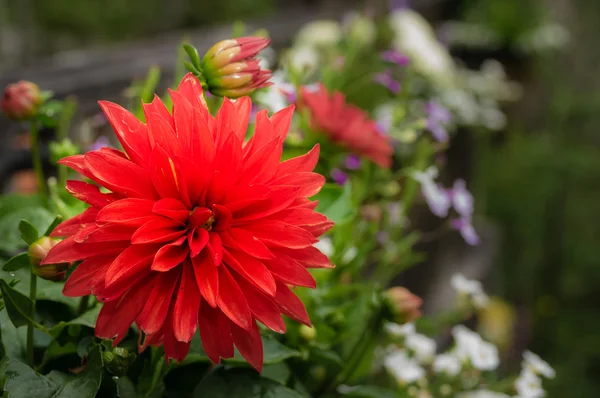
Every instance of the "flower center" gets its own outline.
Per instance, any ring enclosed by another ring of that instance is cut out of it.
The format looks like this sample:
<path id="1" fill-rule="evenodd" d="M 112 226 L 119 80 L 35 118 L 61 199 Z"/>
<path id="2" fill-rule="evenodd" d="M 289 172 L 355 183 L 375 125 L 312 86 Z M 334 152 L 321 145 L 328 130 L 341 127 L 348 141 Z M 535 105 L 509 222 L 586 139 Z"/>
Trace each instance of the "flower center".
<path id="1" fill-rule="evenodd" d="M 190 213 L 188 220 L 188 228 L 192 229 L 198 227 L 211 231 L 216 220 L 215 215 L 211 209 L 204 207 L 195 207 Z"/>

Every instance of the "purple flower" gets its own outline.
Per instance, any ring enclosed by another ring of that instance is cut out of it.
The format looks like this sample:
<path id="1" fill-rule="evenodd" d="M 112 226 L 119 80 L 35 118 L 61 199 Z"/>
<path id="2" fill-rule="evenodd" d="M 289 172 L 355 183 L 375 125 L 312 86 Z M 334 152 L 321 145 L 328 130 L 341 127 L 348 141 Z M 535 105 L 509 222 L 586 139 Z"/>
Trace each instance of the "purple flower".
<path id="1" fill-rule="evenodd" d="M 347 182 L 348 178 L 347 174 L 341 170 L 337 168 L 335 168 L 331 170 L 331 176 L 335 182 L 339 185 L 343 185 Z"/>
<path id="2" fill-rule="evenodd" d="M 471 219 L 474 209 L 474 200 L 472 194 L 467 190 L 465 181 L 461 179 L 455 180 L 455 182 L 451 190 L 449 191 L 453 206 L 457 213 L 463 218 L 467 219 Z"/>
<path id="3" fill-rule="evenodd" d="M 409 58 L 403 54 L 397 51 L 393 50 L 384 51 L 381 55 L 382 60 L 395 64 L 399 66 L 403 67 L 407 66 L 410 62 Z"/>
<path id="4" fill-rule="evenodd" d="M 110 140 L 105 136 L 100 136 L 90 145 L 89 150 L 92 151 L 99 150 L 104 147 L 112 147 L 111 143 L 110 145 Z"/>
<path id="5" fill-rule="evenodd" d="M 447 216 L 451 205 L 450 195 L 447 190 L 434 181 L 438 174 L 438 169 L 431 165 L 427 170 L 414 172 L 412 176 L 416 180 L 421 184 L 421 192 L 432 213 L 437 216 L 442 218 Z"/>
<path id="6" fill-rule="evenodd" d="M 346 157 L 345 164 L 346 168 L 350 170 L 356 170 L 360 168 L 361 164 L 360 156 L 359 158 L 356 154 L 351 154 Z"/>
<path id="7" fill-rule="evenodd" d="M 394 80 L 392 76 L 389 70 L 388 71 L 381 73 L 374 74 L 373 81 L 380 84 L 384 86 L 391 92 L 395 95 L 399 93 L 401 89 L 401 85 L 398 81 Z"/>
<path id="8" fill-rule="evenodd" d="M 449 138 L 446 126 L 451 120 L 451 114 L 447 109 L 435 101 L 431 101 L 426 104 L 425 109 L 428 115 L 427 122 L 427 127 L 438 142 L 447 142 Z"/>
<path id="9" fill-rule="evenodd" d="M 473 226 L 470 219 L 463 218 L 459 218 L 451 221 L 451 227 L 456 230 L 458 230 L 461 235 L 467 244 L 474 246 L 479 244 L 480 238 Z"/>

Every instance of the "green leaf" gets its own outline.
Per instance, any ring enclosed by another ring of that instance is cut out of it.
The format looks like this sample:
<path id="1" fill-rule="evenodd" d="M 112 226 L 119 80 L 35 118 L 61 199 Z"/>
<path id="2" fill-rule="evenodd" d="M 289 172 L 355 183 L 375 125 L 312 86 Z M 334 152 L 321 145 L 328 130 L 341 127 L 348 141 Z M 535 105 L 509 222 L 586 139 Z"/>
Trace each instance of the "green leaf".
<path id="1" fill-rule="evenodd" d="M 0 334 L 1 338 L 0 344 L 2 345 L 4 354 L 16 358 L 23 359 L 25 358 L 26 340 L 26 328 L 16 328 L 11 322 L 6 310 L 0 310 Z"/>
<path id="2" fill-rule="evenodd" d="M 291 375 L 291 372 L 288 366 L 285 362 L 278 363 L 264 366 L 260 375 L 264 378 L 270 379 L 284 385 L 287 383 Z"/>
<path id="3" fill-rule="evenodd" d="M 134 385 L 130 379 L 126 377 L 119 377 L 117 378 L 113 378 L 114 382 L 116 383 L 117 395 L 120 398 L 136 398 L 137 396 L 136 390 Z"/>
<path id="4" fill-rule="evenodd" d="M 25 208 L 19 208 L 1 218 L 0 219 L 0 251 L 9 252 L 16 252 L 17 250 L 26 246 L 16 232 L 19 228 L 21 220 L 27 220 L 38 230 L 45 230 L 51 224 L 54 217 L 49 211 L 41 207 L 27 207 Z"/>
<path id="5" fill-rule="evenodd" d="M 352 220 L 356 212 L 356 209 L 352 201 L 352 188 L 350 183 L 346 183 L 343 188 L 340 195 L 331 202 L 328 206 L 325 204 L 321 211 L 332 221 L 336 224 L 340 225 Z"/>
<path id="6" fill-rule="evenodd" d="M 30 265 L 29 257 L 27 251 L 14 256 L 7 261 L 2 268 L 3 271 L 9 272 L 13 272 Z"/>
<path id="7" fill-rule="evenodd" d="M 95 323 L 102 305 L 98 305 L 92 309 L 87 311 L 80 316 L 68 322 L 62 321 L 51 328 L 49 332 L 54 338 L 58 337 L 64 328 L 70 325 L 80 325 L 85 326 L 91 328 L 95 328 Z"/>
<path id="8" fill-rule="evenodd" d="M 347 397 L 364 398 L 399 398 L 400 396 L 398 393 L 392 390 L 380 387 L 374 386 L 354 386 L 352 387 L 348 387 L 345 389 L 339 389 L 342 391 L 339 391 L 342 395 Z"/>
<path id="9" fill-rule="evenodd" d="M 39 232 L 29 221 L 25 220 L 21 220 L 19 224 L 19 229 L 22 239 L 29 245 L 30 245 L 37 241 L 39 237 Z"/>
<path id="10" fill-rule="evenodd" d="M 100 386 L 103 372 L 101 355 L 97 347 L 89 355 L 86 369 L 80 374 L 74 377 L 63 373 L 53 371 L 47 377 L 39 374 L 22 362 L 12 357 L 5 357 L 0 364 L 0 375 L 5 377 L 4 391 L 8 392 L 10 398 L 95 398 Z"/>
<path id="11" fill-rule="evenodd" d="M 4 279 L 0 279 L 0 291 L 2 292 L 2 296 L 4 300 L 7 312 L 13 324 L 17 327 L 26 325 L 32 322 L 31 314 L 33 306 L 32 302 L 29 298 L 8 285 Z"/>
<path id="12" fill-rule="evenodd" d="M 193 398 L 201 398 L 205 397 L 218 398 L 301 398 L 304 396 L 296 391 L 288 388 L 272 380 L 261 377 L 255 370 L 238 368 L 227 369 L 220 367 L 208 375 L 201 383 L 196 386 L 192 395 Z"/>
<path id="13" fill-rule="evenodd" d="M 44 233 L 43 236 L 49 236 L 53 231 L 62 221 L 62 217 L 61 215 L 57 215 L 52 222 L 47 228 Z"/>
<path id="14" fill-rule="evenodd" d="M 191 61 L 193 66 L 198 70 L 202 69 L 201 68 L 201 62 L 200 57 L 196 48 L 188 43 L 184 43 L 186 44 L 183 44 L 183 48 L 187 54 Z"/>

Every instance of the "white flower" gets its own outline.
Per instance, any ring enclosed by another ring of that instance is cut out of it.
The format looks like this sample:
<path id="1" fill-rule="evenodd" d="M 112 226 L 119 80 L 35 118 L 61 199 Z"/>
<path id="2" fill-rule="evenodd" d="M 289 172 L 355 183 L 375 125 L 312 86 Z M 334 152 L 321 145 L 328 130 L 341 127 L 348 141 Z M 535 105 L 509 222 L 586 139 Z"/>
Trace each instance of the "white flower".
<path id="1" fill-rule="evenodd" d="M 399 9 L 391 12 L 389 23 L 395 34 L 393 45 L 395 49 L 409 56 L 413 65 L 423 74 L 443 86 L 447 86 L 451 85 L 455 73 L 454 63 L 448 51 L 442 44 L 437 41 L 434 31 L 427 21 L 420 14 L 408 9 Z"/>
<path id="2" fill-rule="evenodd" d="M 377 30 L 375 23 L 369 18 L 360 14 L 360 13 L 353 11 L 344 16 L 343 26 L 348 35 L 349 39 L 355 41 L 364 46 L 368 46 L 373 44 L 376 38 Z"/>
<path id="3" fill-rule="evenodd" d="M 470 219 L 473 213 L 474 207 L 474 200 L 472 194 L 467 190 L 466 186 L 466 182 L 462 179 L 457 179 L 454 184 L 451 191 L 451 196 L 454 209 L 463 217 Z"/>
<path id="4" fill-rule="evenodd" d="M 329 46 L 337 44 L 341 40 L 343 35 L 341 27 L 337 21 L 329 20 L 317 20 L 309 23 L 303 26 L 298 32 L 296 36 L 296 42 L 303 45 L 312 46 Z"/>
<path id="5" fill-rule="evenodd" d="M 556 376 L 555 370 L 545 361 L 537 355 L 529 351 L 525 351 L 523 354 L 524 361 L 522 366 L 531 370 L 535 374 L 543 376 L 547 378 L 552 379 Z"/>
<path id="6" fill-rule="evenodd" d="M 483 340 L 479 334 L 459 324 L 452 329 L 452 334 L 455 340 L 456 346 L 456 354 L 460 359 L 469 361 L 473 367 L 479 370 L 486 371 L 494 370 L 498 367 L 500 362 L 497 347 L 490 343 Z"/>
<path id="7" fill-rule="evenodd" d="M 458 357 L 454 355 L 450 354 L 440 354 L 434 359 L 433 366 L 433 370 L 437 373 L 444 373 L 450 376 L 455 376 L 461 371 L 462 365 Z"/>
<path id="8" fill-rule="evenodd" d="M 277 71 L 273 73 L 271 80 L 272 85 L 264 90 L 261 90 L 256 93 L 256 101 L 268 107 L 271 112 L 277 112 L 290 104 L 290 99 L 294 99 L 296 92 L 295 87 L 290 83 L 285 81 L 283 71 Z"/>
<path id="9" fill-rule="evenodd" d="M 320 250 L 320 251 L 328 257 L 330 257 L 334 252 L 334 248 L 330 238 L 326 237 L 322 238 L 316 243 L 313 246 Z"/>
<path id="10" fill-rule="evenodd" d="M 524 368 L 521 372 L 519 376 L 515 382 L 515 388 L 519 396 L 525 398 L 540 398 L 545 396 L 545 392 L 541 384 L 541 379 L 534 373 L 530 369 Z"/>
<path id="11" fill-rule="evenodd" d="M 450 198 L 446 190 L 440 185 L 435 182 L 435 179 L 438 175 L 438 171 L 435 166 L 431 166 L 424 171 L 415 171 L 412 173 L 412 177 L 421 184 L 421 191 L 432 213 L 439 217 L 446 217 L 448 213 L 451 203 Z"/>
<path id="12" fill-rule="evenodd" d="M 403 383 L 412 383 L 417 381 L 425 376 L 425 371 L 417 362 L 410 358 L 404 350 L 395 350 L 384 359 L 384 365 L 387 371 L 394 376 L 397 381 Z"/>
<path id="13" fill-rule="evenodd" d="M 304 46 L 294 47 L 288 50 L 286 54 L 286 59 L 288 64 L 295 69 L 304 72 L 311 72 L 316 69 L 319 64 L 319 54 L 315 48 L 310 46 L 302 45 Z"/>
<path id="14" fill-rule="evenodd" d="M 405 346 L 408 348 L 414 353 L 417 360 L 422 363 L 429 363 L 434 358 L 436 349 L 436 342 L 433 340 L 422 334 L 415 333 L 406 336 L 405 342 Z"/>
<path id="15" fill-rule="evenodd" d="M 402 325 L 395 323 L 386 323 L 384 326 L 385 331 L 390 335 L 394 337 L 404 337 L 410 335 L 415 334 L 415 327 L 414 323 L 406 323 Z"/>
<path id="16" fill-rule="evenodd" d="M 479 390 L 467 392 L 461 394 L 456 398 L 511 398 L 508 395 L 488 390 L 482 389 L 483 390 Z"/>
<path id="17" fill-rule="evenodd" d="M 461 273 L 457 273 L 452 276 L 451 281 L 452 287 L 456 290 L 458 294 L 468 296 L 472 301 L 474 306 L 478 308 L 486 307 L 489 302 L 489 297 L 485 293 L 482 286 L 481 282 L 474 280 L 470 280 L 466 278 Z"/>

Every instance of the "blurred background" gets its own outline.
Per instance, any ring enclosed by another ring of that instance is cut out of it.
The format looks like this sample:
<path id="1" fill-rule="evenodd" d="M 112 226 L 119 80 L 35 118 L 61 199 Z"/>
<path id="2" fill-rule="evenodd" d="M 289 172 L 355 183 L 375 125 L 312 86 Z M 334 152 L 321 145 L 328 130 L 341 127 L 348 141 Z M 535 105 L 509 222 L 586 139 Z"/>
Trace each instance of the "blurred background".
<path id="1" fill-rule="evenodd" d="M 476 276 L 484 281 L 489 292 L 502 298 L 488 322 L 494 329 L 494 320 L 505 319 L 510 326 L 510 347 L 504 355 L 516 357 L 527 346 L 554 365 L 559 376 L 548 385 L 550 397 L 597 397 L 600 390 L 600 311 L 598 297 L 600 281 L 600 81 L 598 77 L 600 24 L 600 2 L 589 0 L 392 0 L 395 6 L 410 6 L 424 15 L 436 29 L 439 39 L 450 48 L 453 55 L 469 66 L 477 68 L 487 59 L 496 59 L 506 66 L 508 77 L 523 86 L 523 97 L 507 109 L 507 127 L 492 135 L 463 130 L 456 133 L 447 165 L 457 177 L 466 177 L 474 191 L 484 241 L 477 254 L 486 260 L 477 262 Z M 172 75 L 178 44 L 185 35 L 201 49 L 231 33 L 231 22 L 242 19 L 252 27 L 269 29 L 275 49 L 285 47 L 302 24 L 318 18 L 342 19 L 350 9 L 368 7 L 379 1 L 325 0 L 86 0 L 0 0 L 0 87 L 19 79 L 31 80 L 63 97 L 73 95 L 78 99 L 79 120 L 95 116 L 97 99 L 119 99 L 132 80 L 143 78 L 151 65 L 159 65 L 167 75 Z M 25 171 L 29 166 L 27 154 L 17 149 L 27 147 L 24 132 L 2 120 L 0 124 L 0 176 L 3 189 L 26 192 L 33 183 Z M 435 298 L 435 284 L 418 273 L 408 276 L 416 291 Z M 436 252 L 440 275 L 457 242 L 441 242 Z M 0 213 L 11 211 L 0 206 Z"/>

